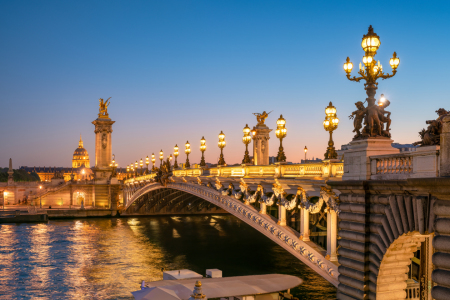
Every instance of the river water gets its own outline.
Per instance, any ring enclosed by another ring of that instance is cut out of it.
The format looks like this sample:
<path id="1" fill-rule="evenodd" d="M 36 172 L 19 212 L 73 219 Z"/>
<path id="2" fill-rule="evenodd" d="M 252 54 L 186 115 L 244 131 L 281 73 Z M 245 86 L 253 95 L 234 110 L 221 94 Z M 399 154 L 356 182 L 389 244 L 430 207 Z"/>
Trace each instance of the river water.
<path id="1" fill-rule="evenodd" d="M 227 215 L 207 216 L 153 217 L 107 219 L 52 220 L 45 224 L 0 224 L 0 299 L 134 299 L 130 292 L 139 289 L 141 281 L 162 280 L 161 268 L 170 269 L 190 269 L 204 275 L 207 268 L 217 268 L 223 270 L 223 276 L 230 276 L 274 273 L 291 274 L 301 278 L 305 281 L 300 287 L 293 290 L 293 294 L 300 299 L 334 299 L 337 289 L 279 246 L 251 227 L 234 217 Z"/>

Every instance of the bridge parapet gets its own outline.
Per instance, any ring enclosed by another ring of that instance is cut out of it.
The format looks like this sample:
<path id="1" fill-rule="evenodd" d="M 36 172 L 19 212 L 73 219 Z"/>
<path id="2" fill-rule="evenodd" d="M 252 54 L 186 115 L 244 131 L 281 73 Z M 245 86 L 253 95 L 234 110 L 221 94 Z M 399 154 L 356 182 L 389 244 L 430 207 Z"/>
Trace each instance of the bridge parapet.
<path id="1" fill-rule="evenodd" d="M 370 179 L 379 180 L 401 179 L 416 178 L 439 177 L 439 166 L 440 158 L 439 156 L 440 146 L 428 146 L 426 147 L 419 147 L 416 151 L 394 154 L 370 156 L 371 175 Z"/>
<path id="2" fill-rule="evenodd" d="M 322 162 L 297 164 L 284 164 L 262 165 L 255 166 L 251 165 L 227 166 L 220 166 L 207 169 L 181 169 L 173 171 L 173 176 L 178 177 L 214 176 L 219 177 L 234 177 L 238 178 L 253 177 L 292 178 L 319 178 L 324 179 L 332 177 L 341 178 L 343 174 L 343 162 L 339 160 L 326 160 Z"/>

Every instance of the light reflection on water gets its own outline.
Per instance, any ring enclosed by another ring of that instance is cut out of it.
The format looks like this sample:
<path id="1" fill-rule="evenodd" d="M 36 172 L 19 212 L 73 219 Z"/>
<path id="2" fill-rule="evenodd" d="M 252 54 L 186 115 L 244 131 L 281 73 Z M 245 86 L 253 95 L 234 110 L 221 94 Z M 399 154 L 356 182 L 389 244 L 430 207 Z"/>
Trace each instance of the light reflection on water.
<path id="1" fill-rule="evenodd" d="M 91 219 L 60 221 L 51 221 L 47 224 L 34 224 L 0 225 L 0 299 L 133 299 L 130 292 L 139 289 L 140 280 L 162 280 L 161 268 L 170 269 L 188 268 L 204 275 L 206 268 L 218 268 L 223 270 L 224 276 L 229 276 L 274 273 L 292 274 L 304 279 L 305 283 L 293 292 L 301 299 L 327 299 L 335 296 L 335 288 L 280 247 L 253 229 L 232 216 L 191 216 L 187 217 L 162 217 L 107 219 Z"/>

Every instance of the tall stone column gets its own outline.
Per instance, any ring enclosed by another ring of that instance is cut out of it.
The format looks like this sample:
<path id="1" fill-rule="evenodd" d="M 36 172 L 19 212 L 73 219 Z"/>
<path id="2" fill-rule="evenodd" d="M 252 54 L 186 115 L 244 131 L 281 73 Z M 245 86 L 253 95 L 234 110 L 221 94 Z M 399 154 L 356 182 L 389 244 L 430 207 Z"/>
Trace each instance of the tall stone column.
<path id="1" fill-rule="evenodd" d="M 440 136 L 440 176 L 443 177 L 449 177 L 450 175 L 450 115 L 448 115 L 442 119 L 442 132 Z"/>
<path id="2" fill-rule="evenodd" d="M 309 212 L 307 209 L 301 208 L 300 209 L 300 239 L 304 241 L 310 241 L 309 236 Z"/>
<path id="3" fill-rule="evenodd" d="M 95 125 L 95 168 L 94 170 L 96 179 L 107 179 L 112 175 L 112 170 L 110 166 L 112 159 L 112 142 L 111 144 L 112 124 L 116 123 L 104 115 L 99 115 L 99 116 L 96 120 L 91 123 Z"/>
<path id="4" fill-rule="evenodd" d="M 327 214 L 327 253 L 326 258 L 331 261 L 337 261 L 337 255 L 336 251 L 337 245 L 337 215 L 335 211 L 334 210 L 330 210 Z"/>
<path id="5" fill-rule="evenodd" d="M 272 129 L 270 129 L 264 124 L 259 124 L 255 127 L 256 133 L 253 137 L 253 155 L 254 165 L 269 165 L 269 141 L 270 137 L 269 134 Z"/>

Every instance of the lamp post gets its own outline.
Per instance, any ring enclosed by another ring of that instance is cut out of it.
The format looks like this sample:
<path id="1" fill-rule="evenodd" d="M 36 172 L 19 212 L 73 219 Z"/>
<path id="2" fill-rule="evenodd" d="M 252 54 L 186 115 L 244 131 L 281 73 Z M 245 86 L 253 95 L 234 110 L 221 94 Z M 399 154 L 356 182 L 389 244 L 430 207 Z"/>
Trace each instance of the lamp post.
<path id="1" fill-rule="evenodd" d="M 277 157 L 277 161 L 280 162 L 286 162 L 286 158 L 282 144 L 282 140 L 286 137 L 287 130 L 285 127 L 286 122 L 282 115 L 280 115 L 280 117 L 277 121 L 277 128 L 275 132 L 278 139 L 279 137 L 280 141 L 280 145 Z"/>
<path id="2" fill-rule="evenodd" d="M 206 149 L 206 141 L 204 137 L 203 136 L 200 142 L 201 143 L 200 148 L 200 149 L 202 153 L 201 162 L 200 161 L 200 166 L 205 167 L 206 165 L 206 163 L 204 157 L 204 153 Z"/>
<path id="3" fill-rule="evenodd" d="M 140 167 L 141 171 L 140 169 L 140 175 L 143 175 L 143 161 L 141 157 L 140 162 Z"/>
<path id="4" fill-rule="evenodd" d="M 185 168 L 190 168 L 189 158 L 188 157 L 191 151 L 189 142 L 187 141 L 185 145 L 185 152 L 187 156 L 186 159 Z"/>
<path id="5" fill-rule="evenodd" d="M 178 169 L 177 158 L 179 154 L 179 146 L 178 148 L 177 143 L 174 148 L 174 155 L 175 159 L 174 164 L 174 169 Z"/>
<path id="6" fill-rule="evenodd" d="M 381 123 L 379 117 L 379 109 L 375 103 L 375 96 L 378 84 L 376 80 L 380 78 L 385 79 L 395 76 L 400 61 L 395 51 L 389 62 L 392 69 L 392 74 L 384 73 L 380 61 L 376 62 L 374 58 L 380 45 L 380 38 L 373 30 L 372 26 L 370 26 L 367 34 L 363 36 L 361 45 L 365 53 L 363 57 L 363 65 L 359 64 L 359 73 L 360 77 L 351 77 L 350 74 L 353 68 L 353 64 L 348 57 L 344 65 L 344 69 L 346 73 L 346 77 L 351 81 L 358 82 L 362 80 L 366 80 L 365 87 L 366 93 L 368 97 L 366 100 L 368 104 L 366 108 L 364 108 L 362 102 L 357 102 L 356 104 L 362 115 L 355 119 L 355 130 L 356 134 L 355 138 L 363 137 L 380 136 L 390 137 L 390 133 L 388 131 L 382 132 Z M 364 116 L 365 129 L 363 129 L 363 133 L 360 133 L 361 125 Z"/>
<path id="7" fill-rule="evenodd" d="M 135 175 L 137 178 L 138 174 L 138 163 L 136 159 L 135 166 Z"/>
<path id="8" fill-rule="evenodd" d="M 162 167 L 162 163 L 164 158 L 164 154 L 162 149 L 159 154 L 160 154 L 160 158 L 159 156 L 160 160 L 160 169 Z"/>
<path id="9" fill-rule="evenodd" d="M 248 144 L 251 142 L 252 138 L 250 134 L 251 131 L 247 123 L 243 130 L 244 135 L 242 139 L 243 143 L 244 143 L 246 148 L 244 157 L 242 161 L 242 164 L 250 164 L 251 162 L 249 155 L 248 148 Z"/>
<path id="10" fill-rule="evenodd" d="M 130 177 L 130 179 L 132 175 L 134 178 L 135 173 L 134 172 L 134 165 L 132 162 L 131 166 L 131 170 L 132 174 Z"/>
<path id="11" fill-rule="evenodd" d="M 126 177 L 128 180 L 129 176 L 129 172 L 130 168 L 129 170 L 129 165 L 127 165 L 126 170 L 127 174 Z"/>
<path id="12" fill-rule="evenodd" d="M 149 172 L 148 166 L 149 164 L 149 158 L 147 155 L 146 159 L 145 164 L 146 162 L 146 174 L 150 173 Z"/>
<path id="13" fill-rule="evenodd" d="M 226 163 L 224 159 L 223 152 L 223 148 L 226 146 L 225 135 L 222 130 L 221 133 L 219 135 L 219 139 L 218 146 L 221 150 L 220 159 L 219 157 L 218 165 L 226 165 Z"/>
<path id="14" fill-rule="evenodd" d="M 308 150 L 306 145 L 304 149 L 305 157 L 305 162 L 306 164 L 307 156 L 307 152 Z"/>
<path id="15" fill-rule="evenodd" d="M 152 171 L 156 170 L 155 169 L 155 165 L 156 159 L 154 154 L 153 152 L 151 156 L 152 166 Z"/>
<path id="16" fill-rule="evenodd" d="M 39 186 L 40 190 L 40 208 L 42 208 L 42 202 L 41 201 L 42 193 L 41 189 L 42 191 L 42 185 Z"/>
<path id="17" fill-rule="evenodd" d="M 332 134 L 334 130 L 338 127 L 339 120 L 336 115 L 336 108 L 333 106 L 331 100 L 329 104 L 329 105 L 325 110 L 326 116 L 324 122 L 323 121 L 324 128 L 327 132 L 328 130 L 330 135 L 327 150 L 325 154 L 325 159 L 335 159 L 337 158 L 337 154 L 335 150 L 334 143 L 332 139 Z"/>

